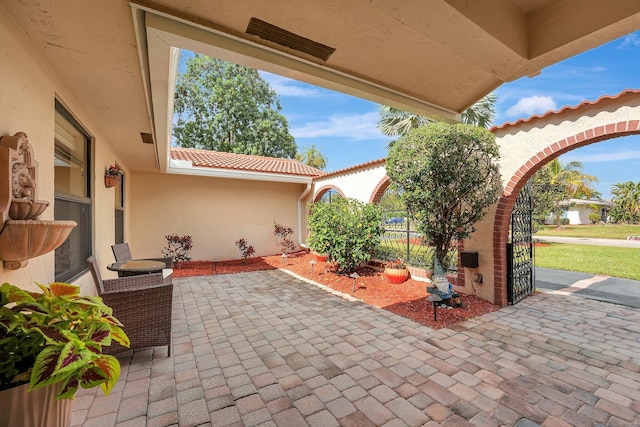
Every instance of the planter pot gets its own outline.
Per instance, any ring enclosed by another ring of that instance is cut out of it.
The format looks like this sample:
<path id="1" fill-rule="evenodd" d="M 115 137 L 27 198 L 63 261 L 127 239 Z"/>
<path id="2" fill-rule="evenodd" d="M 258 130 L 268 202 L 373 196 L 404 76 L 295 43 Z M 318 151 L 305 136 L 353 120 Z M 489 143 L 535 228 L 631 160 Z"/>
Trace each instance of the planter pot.
<path id="1" fill-rule="evenodd" d="M 315 254 L 316 261 L 321 262 L 326 262 L 328 258 L 327 255 L 322 255 L 315 253 L 314 256 Z"/>
<path id="2" fill-rule="evenodd" d="M 393 284 L 400 284 L 406 281 L 409 277 L 409 272 L 407 269 L 385 268 L 385 274 L 389 282 Z"/>
<path id="3" fill-rule="evenodd" d="M 105 186 L 106 188 L 110 188 L 114 187 L 118 184 L 120 180 L 120 176 L 118 175 L 105 175 Z"/>
<path id="4" fill-rule="evenodd" d="M 0 427 L 20 426 L 25 427 L 68 427 L 71 420 L 72 399 L 55 400 L 55 396 L 59 390 L 60 384 L 47 386 L 27 393 L 28 384 L 1 391 L 0 392 L 0 423 Z"/>

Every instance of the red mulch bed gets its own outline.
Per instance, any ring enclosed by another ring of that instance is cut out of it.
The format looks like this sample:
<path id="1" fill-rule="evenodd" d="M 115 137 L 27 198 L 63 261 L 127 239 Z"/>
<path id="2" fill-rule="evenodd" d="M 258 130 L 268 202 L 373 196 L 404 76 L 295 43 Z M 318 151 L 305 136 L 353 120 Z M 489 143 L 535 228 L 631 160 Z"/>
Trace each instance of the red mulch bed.
<path id="1" fill-rule="evenodd" d="M 473 317 L 497 310 L 499 307 L 473 295 L 461 295 L 462 307 L 450 309 L 438 308 L 437 321 L 432 320 L 434 316 L 432 303 L 427 301 L 426 282 L 410 279 L 399 285 L 389 283 L 382 273 L 366 268 L 361 268 L 356 271 L 361 276 L 357 280 L 356 290 L 352 294 L 353 279 L 347 276 L 335 274 L 332 264 L 320 261 L 315 264 L 313 278 L 311 274 L 311 260 L 315 259 L 314 255 L 303 252 L 288 255 L 284 262 L 281 256 L 257 257 L 248 259 L 245 264 L 242 260 L 235 260 L 215 262 L 207 261 L 194 261 L 174 264 L 174 277 L 185 277 L 201 275 L 228 274 L 260 270 L 285 269 L 346 294 L 351 295 L 369 304 L 380 307 L 435 329 L 451 326 Z"/>

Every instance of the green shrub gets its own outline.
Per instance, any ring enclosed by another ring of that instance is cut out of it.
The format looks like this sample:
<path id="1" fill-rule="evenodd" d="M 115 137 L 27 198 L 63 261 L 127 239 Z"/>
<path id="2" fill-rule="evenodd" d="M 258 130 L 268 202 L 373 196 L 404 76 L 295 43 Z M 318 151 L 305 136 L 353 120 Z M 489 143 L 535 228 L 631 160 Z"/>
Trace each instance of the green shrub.
<path id="1" fill-rule="evenodd" d="M 327 255 L 329 261 L 338 264 L 338 271 L 342 273 L 350 273 L 360 264 L 369 260 L 379 243 L 380 235 L 382 234 L 381 221 L 382 214 L 379 207 L 362 203 L 354 199 L 339 198 L 329 203 L 316 203 L 312 205 L 309 220 L 309 229 L 310 235 L 308 242 L 311 249 L 320 254 Z"/>
<path id="2" fill-rule="evenodd" d="M 560 224 L 563 225 L 569 225 L 570 223 L 570 219 L 568 218 L 561 218 L 560 220 Z"/>
<path id="3" fill-rule="evenodd" d="M 598 213 L 593 213 L 588 216 L 589 221 L 593 224 L 596 224 L 602 220 L 601 215 L 597 214 Z"/>

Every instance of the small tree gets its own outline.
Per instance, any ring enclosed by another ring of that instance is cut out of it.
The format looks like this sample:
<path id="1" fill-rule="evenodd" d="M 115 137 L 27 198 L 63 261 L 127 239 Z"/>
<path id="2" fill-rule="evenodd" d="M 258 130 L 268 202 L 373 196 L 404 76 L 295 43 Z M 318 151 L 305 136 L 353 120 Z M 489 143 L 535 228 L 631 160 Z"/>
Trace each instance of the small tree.
<path id="1" fill-rule="evenodd" d="M 436 259 L 445 271 L 449 266 L 448 253 L 453 242 L 467 238 L 475 229 L 474 224 L 484 217 L 487 208 L 497 201 L 501 186 L 498 164 L 499 150 L 493 134 L 482 128 L 462 124 L 450 125 L 443 123 L 434 123 L 413 130 L 396 142 L 390 149 L 386 164 L 387 174 L 397 186 L 406 205 L 409 216 L 418 222 L 418 227 L 434 250 Z"/>
<path id="2" fill-rule="evenodd" d="M 378 206 L 365 204 L 354 199 L 344 198 L 338 198 L 330 203 L 316 203 L 311 206 L 311 211 L 308 222 L 310 235 L 308 241 L 310 247 L 318 253 L 327 255 L 329 261 L 337 264 L 339 273 L 351 273 L 361 263 L 369 261 L 379 242 L 382 233 L 381 222 L 381 211 Z"/>

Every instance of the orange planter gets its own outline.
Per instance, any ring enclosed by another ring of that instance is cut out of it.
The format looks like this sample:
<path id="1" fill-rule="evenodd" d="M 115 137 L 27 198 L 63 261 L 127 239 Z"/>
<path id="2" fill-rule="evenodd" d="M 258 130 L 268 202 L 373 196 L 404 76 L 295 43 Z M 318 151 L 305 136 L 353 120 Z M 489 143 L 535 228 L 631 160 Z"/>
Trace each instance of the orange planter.
<path id="1" fill-rule="evenodd" d="M 107 188 L 111 188 L 116 186 L 120 180 L 120 176 L 118 175 L 105 175 L 105 187 Z"/>
<path id="2" fill-rule="evenodd" d="M 393 284 L 400 284 L 408 280 L 409 276 L 409 272 L 407 269 L 385 268 L 385 274 L 389 282 Z"/>
<path id="3" fill-rule="evenodd" d="M 321 262 L 326 262 L 328 258 L 327 255 L 321 255 L 316 253 L 315 255 L 316 261 Z"/>

